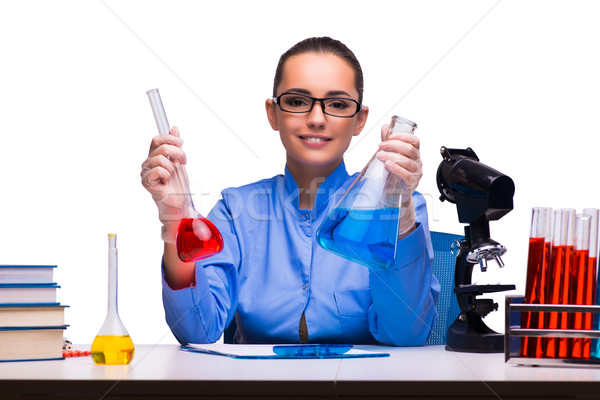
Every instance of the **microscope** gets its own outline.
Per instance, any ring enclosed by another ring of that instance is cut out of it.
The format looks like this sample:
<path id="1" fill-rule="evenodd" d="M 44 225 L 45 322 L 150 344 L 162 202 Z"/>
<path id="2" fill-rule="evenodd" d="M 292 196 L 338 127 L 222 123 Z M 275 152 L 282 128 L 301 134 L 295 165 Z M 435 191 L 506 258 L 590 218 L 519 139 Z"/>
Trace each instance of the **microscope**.
<path id="1" fill-rule="evenodd" d="M 448 330 L 445 350 L 453 351 L 481 353 L 496 353 L 504 351 L 504 335 L 494 331 L 485 324 L 482 319 L 491 312 L 498 310 L 498 304 L 491 299 L 480 299 L 476 297 L 484 294 L 515 289 L 515 285 L 479 285 L 471 284 L 473 267 L 478 264 L 482 272 L 486 271 L 489 260 L 494 260 L 500 267 L 504 266 L 501 256 L 506 252 L 506 248 L 490 238 L 489 221 L 498 220 L 513 209 L 513 198 L 515 187 L 511 178 L 479 162 L 479 158 L 471 148 L 463 149 L 451 149 L 442 146 L 440 151 L 443 159 L 437 170 L 437 185 L 441 194 L 440 199 L 456 204 L 459 222 L 466 223 L 464 239 L 452 245 L 452 253 L 456 256 L 455 277 L 455 291 L 460 309 L 460 314 Z"/>

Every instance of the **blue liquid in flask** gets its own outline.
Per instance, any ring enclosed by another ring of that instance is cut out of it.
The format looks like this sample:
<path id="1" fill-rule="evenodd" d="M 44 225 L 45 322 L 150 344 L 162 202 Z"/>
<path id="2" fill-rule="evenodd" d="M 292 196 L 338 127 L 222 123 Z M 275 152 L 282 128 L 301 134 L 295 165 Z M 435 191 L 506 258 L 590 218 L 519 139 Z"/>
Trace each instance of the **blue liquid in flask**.
<path id="1" fill-rule="evenodd" d="M 330 213 L 320 227 L 317 233 L 317 240 L 322 247 L 342 257 L 368 267 L 374 270 L 387 269 L 394 265 L 398 233 L 399 217 L 399 208 L 359 209 L 335 208 Z"/>

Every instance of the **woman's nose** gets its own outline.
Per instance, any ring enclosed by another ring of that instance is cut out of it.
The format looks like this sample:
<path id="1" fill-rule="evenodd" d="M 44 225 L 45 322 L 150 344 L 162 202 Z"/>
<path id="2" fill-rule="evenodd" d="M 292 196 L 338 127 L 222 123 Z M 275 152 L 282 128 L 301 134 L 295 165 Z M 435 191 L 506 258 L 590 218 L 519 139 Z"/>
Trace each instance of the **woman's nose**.
<path id="1" fill-rule="evenodd" d="M 316 101 L 307 116 L 307 122 L 310 128 L 323 128 L 326 123 L 326 119 L 325 115 L 323 111 L 323 106 L 320 102 Z"/>

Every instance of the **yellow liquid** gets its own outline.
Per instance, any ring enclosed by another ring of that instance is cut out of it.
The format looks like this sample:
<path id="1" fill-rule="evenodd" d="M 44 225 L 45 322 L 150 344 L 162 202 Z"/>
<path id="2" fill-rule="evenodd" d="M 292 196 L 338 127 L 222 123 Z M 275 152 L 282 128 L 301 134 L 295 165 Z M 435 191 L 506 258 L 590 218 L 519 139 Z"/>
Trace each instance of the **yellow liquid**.
<path id="1" fill-rule="evenodd" d="M 104 365 L 122 365 L 131 363 L 134 353 L 134 346 L 130 336 L 118 336 L 107 335 L 103 336 L 96 336 L 92 344 L 91 353 L 94 363 Z"/>

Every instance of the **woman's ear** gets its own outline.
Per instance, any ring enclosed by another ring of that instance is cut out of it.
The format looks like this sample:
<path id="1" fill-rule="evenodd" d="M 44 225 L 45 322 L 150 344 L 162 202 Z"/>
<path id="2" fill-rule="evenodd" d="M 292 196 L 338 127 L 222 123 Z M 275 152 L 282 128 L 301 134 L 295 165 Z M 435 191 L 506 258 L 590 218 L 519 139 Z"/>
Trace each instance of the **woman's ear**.
<path id="1" fill-rule="evenodd" d="M 278 124 L 277 112 L 276 108 L 277 106 L 275 102 L 271 99 L 267 99 L 265 103 L 265 107 L 267 115 L 268 120 L 273 130 L 278 131 L 279 131 Z"/>
<path id="2" fill-rule="evenodd" d="M 364 127 L 366 123 L 368 117 L 369 109 L 367 106 L 364 106 L 362 110 L 357 114 L 357 120 L 353 136 L 356 136 L 360 134 Z"/>

